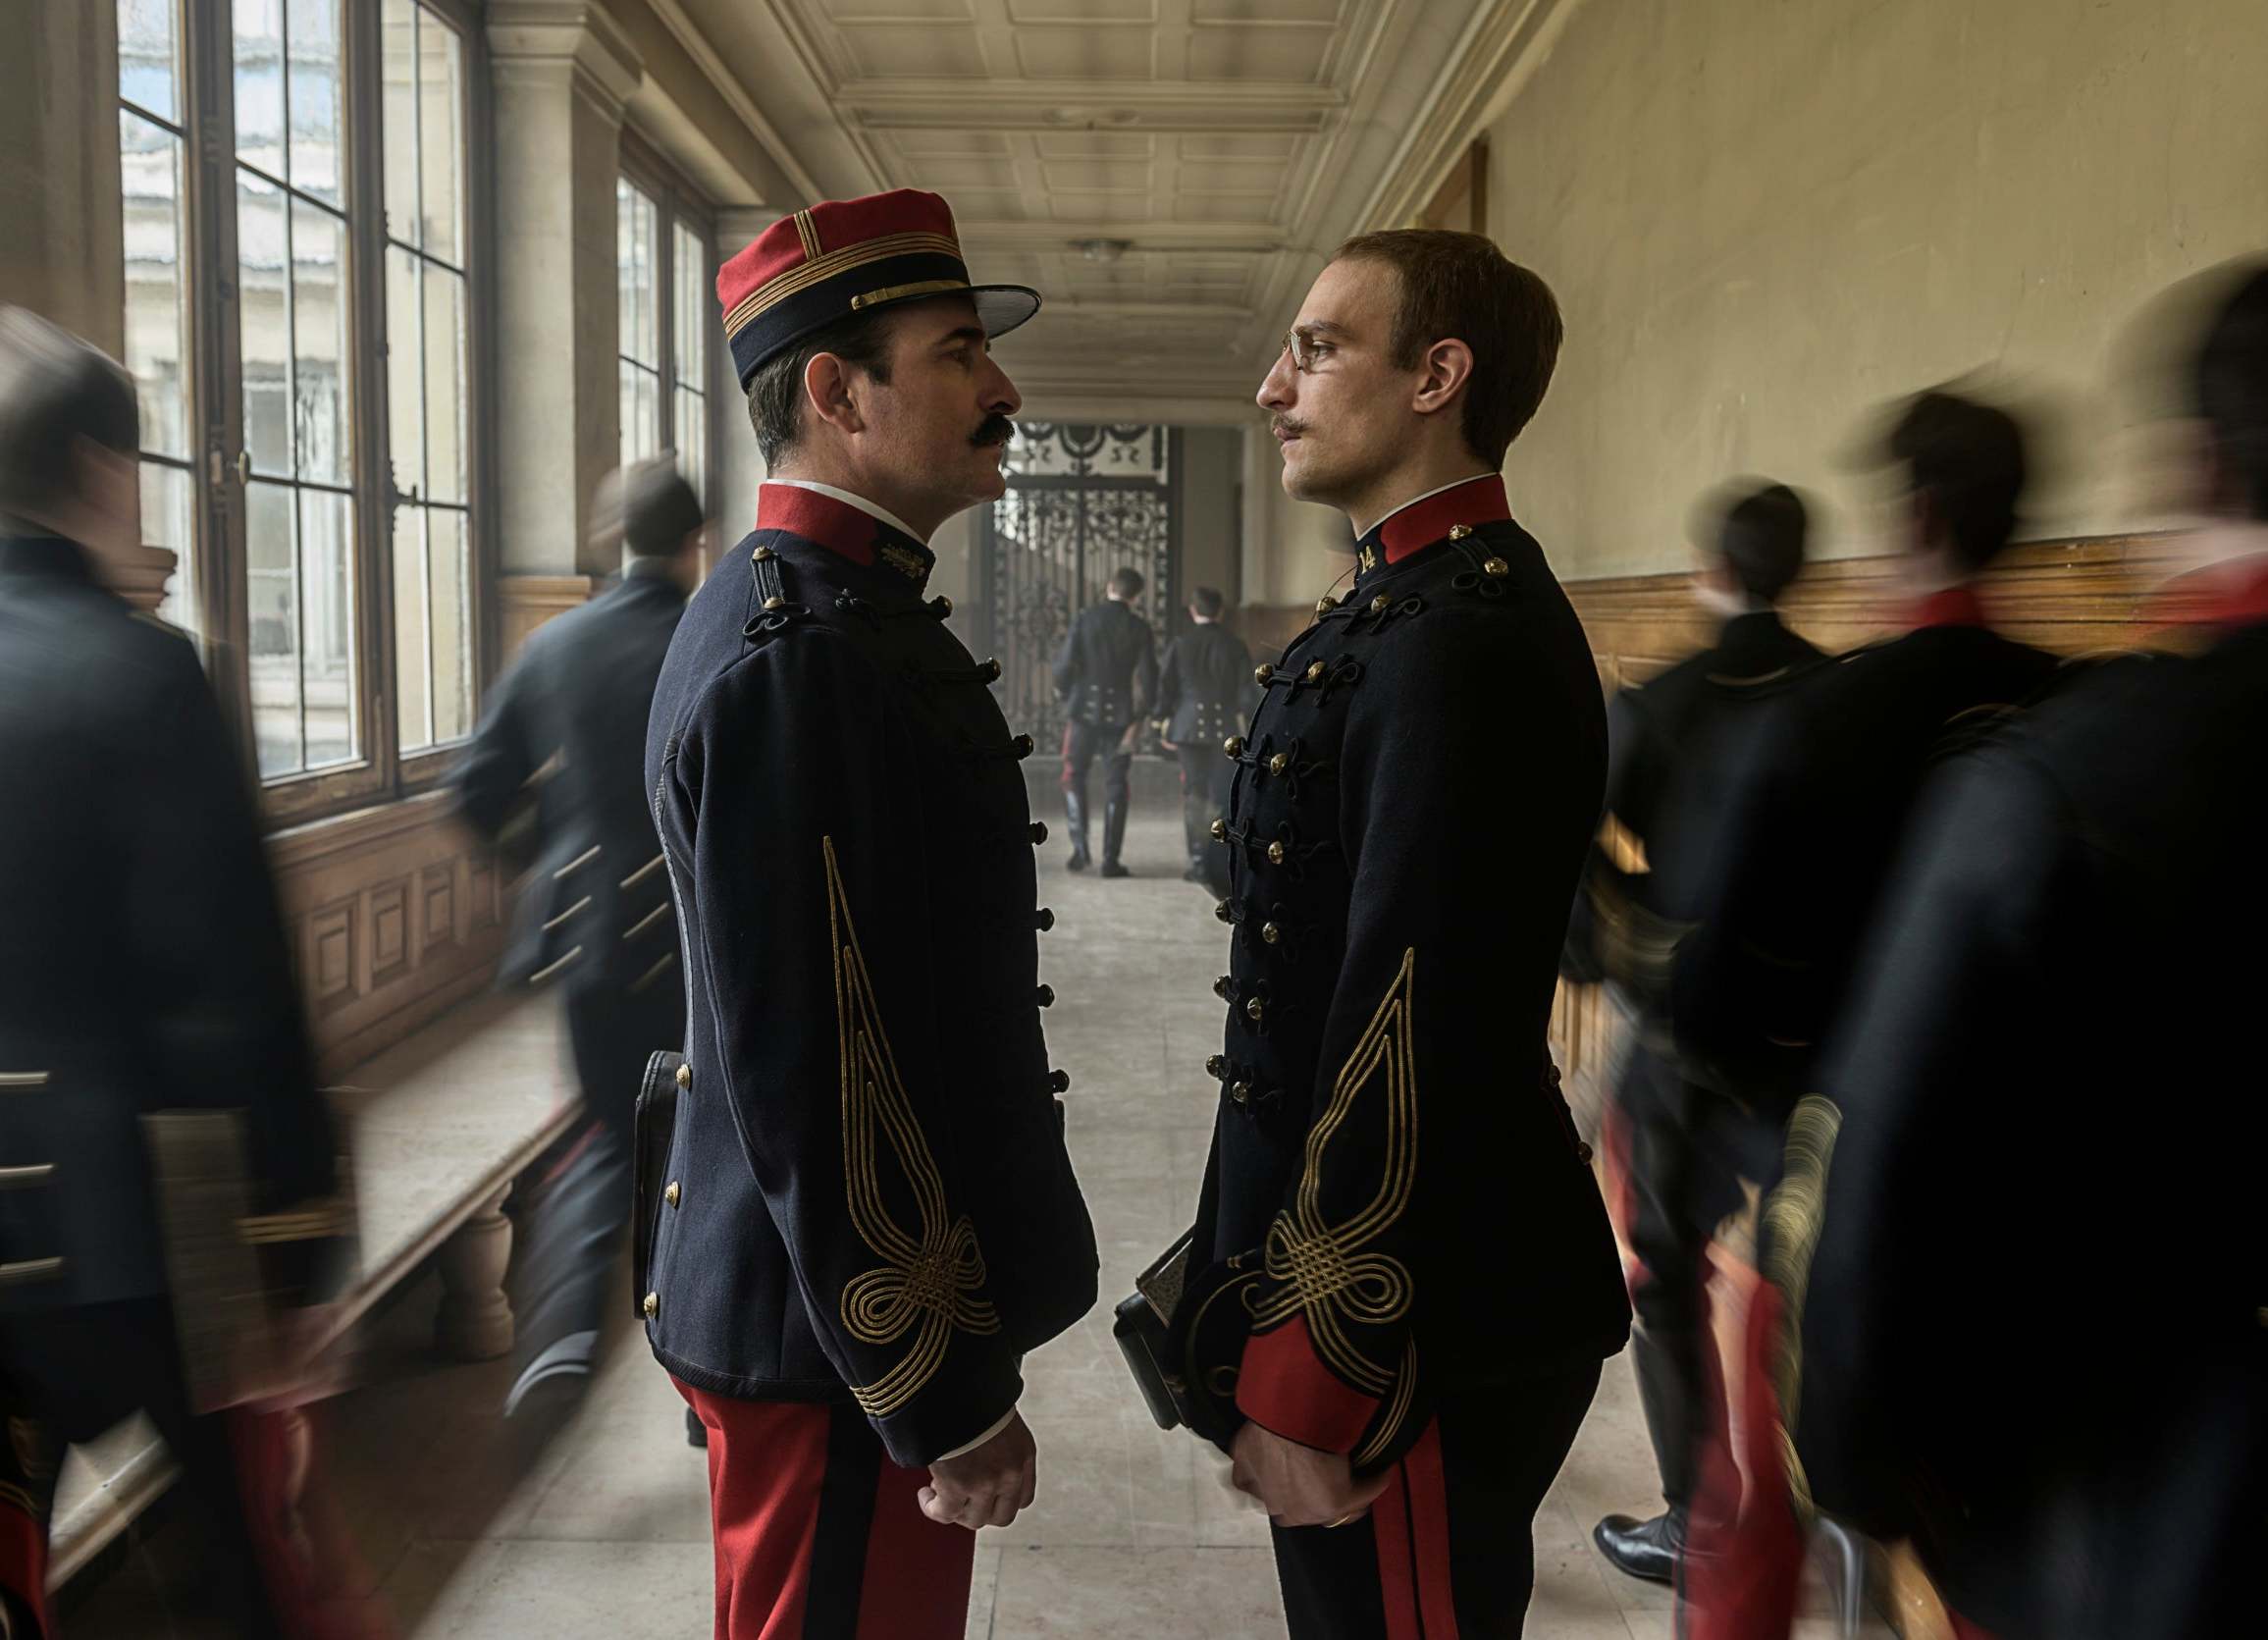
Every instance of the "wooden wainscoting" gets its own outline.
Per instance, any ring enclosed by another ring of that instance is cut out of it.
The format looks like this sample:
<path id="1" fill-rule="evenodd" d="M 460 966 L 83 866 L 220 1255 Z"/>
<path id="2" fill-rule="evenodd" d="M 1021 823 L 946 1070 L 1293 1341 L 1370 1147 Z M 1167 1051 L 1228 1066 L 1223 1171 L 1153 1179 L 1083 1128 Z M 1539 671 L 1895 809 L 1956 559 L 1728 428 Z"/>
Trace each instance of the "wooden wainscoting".
<path id="1" fill-rule="evenodd" d="M 502 942 L 502 902 L 495 857 L 452 818 L 447 793 L 434 793 L 276 833 L 268 842 L 322 1076 L 331 1077 L 400 1039 L 490 981 Z"/>
<path id="2" fill-rule="evenodd" d="M 2140 616 L 2153 588 L 2185 565 L 2181 536 L 2137 535 L 2040 542 L 2014 547 L 1981 584 L 1981 595 L 1994 623 L 2011 636 L 2066 656 L 2116 651 L 2141 642 Z M 1604 686 L 1609 691 L 1646 680 L 1707 643 L 1715 623 L 1693 600 L 1690 573 L 1682 572 L 1566 582 L 1564 587 L 1584 625 Z M 1828 652 L 1843 651 L 1895 630 L 1898 610 L 1906 599 L 1893 557 L 1830 560 L 1811 566 L 1782 603 L 1789 625 Z M 1617 1019 L 1601 986 L 1562 986 L 1555 1007 L 1552 1045 L 1575 1094 L 1602 1097 L 1614 1049 Z"/>
<path id="3" fill-rule="evenodd" d="M 508 574 L 497 582 L 501 598 L 501 635 L 505 661 L 517 654 L 528 635 L 554 617 L 590 601 L 602 584 L 599 577 L 576 574 Z"/>

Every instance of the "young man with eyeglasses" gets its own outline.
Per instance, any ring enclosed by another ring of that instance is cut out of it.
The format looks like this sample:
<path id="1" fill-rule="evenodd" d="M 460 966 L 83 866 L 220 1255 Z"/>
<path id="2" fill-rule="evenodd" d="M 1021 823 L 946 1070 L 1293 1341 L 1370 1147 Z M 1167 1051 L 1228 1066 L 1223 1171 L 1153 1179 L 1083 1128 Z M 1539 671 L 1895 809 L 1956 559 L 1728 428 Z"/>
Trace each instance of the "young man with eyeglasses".
<path id="1" fill-rule="evenodd" d="M 1250 1334 L 1209 1378 L 1235 1387 L 1234 1478 L 1270 1510 L 1287 1614 L 1294 1640 L 1516 1635 L 1533 1586 L 1531 1521 L 1629 1327 L 1627 1302 L 1604 1205 L 1549 1056 L 1546 1033 L 1571 900 L 1599 815 L 1607 756 L 1603 700 L 1584 635 L 1534 540 L 1513 521 L 1499 466 L 1545 394 L 1562 332 L 1549 288 L 1479 236 L 1411 230 L 1350 240 L 1316 281 L 1258 397 L 1283 450 L 1286 492 L 1344 510 L 1354 534 L 1352 583 L 1255 678 L 1264 696 L 1246 730 L 1224 745 L 1236 770 L 1228 816 L 1215 828 L 1232 883 L 1218 915 L 1232 926 L 1224 1046 L 1207 1067 L 1222 1085 L 1213 1154 L 1194 1231 L 1194 1261 L 1236 1271 Z"/>

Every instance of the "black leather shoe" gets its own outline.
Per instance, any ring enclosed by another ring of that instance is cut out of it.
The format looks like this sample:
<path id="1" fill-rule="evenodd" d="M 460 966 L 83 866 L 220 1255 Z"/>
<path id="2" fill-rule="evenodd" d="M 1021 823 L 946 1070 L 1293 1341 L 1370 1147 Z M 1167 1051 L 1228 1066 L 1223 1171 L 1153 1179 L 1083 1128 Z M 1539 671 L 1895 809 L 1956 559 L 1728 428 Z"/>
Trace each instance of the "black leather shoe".
<path id="1" fill-rule="evenodd" d="M 1677 1562 L 1684 1550 L 1685 1524 L 1682 1514 L 1674 1511 L 1644 1521 L 1625 1514 L 1611 1514 L 1599 1521 L 1593 1536 L 1600 1553 L 1617 1569 L 1635 1578 L 1666 1584 L 1674 1582 Z"/>
<path id="2" fill-rule="evenodd" d="M 1084 873 L 1091 865 L 1091 856 L 1082 850 L 1072 854 L 1066 864 L 1066 870 L 1073 873 Z"/>
<path id="3" fill-rule="evenodd" d="M 1126 878 L 1134 874 L 1124 865 L 1114 860 L 1106 860 L 1101 867 L 1098 874 L 1104 878 Z"/>

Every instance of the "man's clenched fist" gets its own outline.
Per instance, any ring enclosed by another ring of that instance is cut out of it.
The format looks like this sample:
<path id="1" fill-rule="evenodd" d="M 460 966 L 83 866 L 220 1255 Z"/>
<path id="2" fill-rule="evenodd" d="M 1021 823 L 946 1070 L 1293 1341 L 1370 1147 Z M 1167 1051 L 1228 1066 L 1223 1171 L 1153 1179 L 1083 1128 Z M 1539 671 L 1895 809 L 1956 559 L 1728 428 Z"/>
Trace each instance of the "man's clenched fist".
<path id="1" fill-rule="evenodd" d="M 1020 1412 L 992 1439 L 975 1450 L 930 1465 L 930 1484 L 920 1491 L 919 1502 L 926 1517 L 941 1524 L 958 1524 L 973 1530 L 987 1526 L 1006 1526 L 1034 1500 L 1036 1487 L 1035 1443 Z"/>
<path id="2" fill-rule="evenodd" d="M 1362 1514 L 1384 1491 L 1392 1472 L 1365 1481 L 1353 1480 L 1347 1455 L 1320 1451 L 1284 1438 L 1249 1421 L 1239 1430 L 1233 1443 L 1233 1483 L 1241 1491 L 1259 1499 L 1277 1524 L 1288 1527 L 1340 1525 Z"/>

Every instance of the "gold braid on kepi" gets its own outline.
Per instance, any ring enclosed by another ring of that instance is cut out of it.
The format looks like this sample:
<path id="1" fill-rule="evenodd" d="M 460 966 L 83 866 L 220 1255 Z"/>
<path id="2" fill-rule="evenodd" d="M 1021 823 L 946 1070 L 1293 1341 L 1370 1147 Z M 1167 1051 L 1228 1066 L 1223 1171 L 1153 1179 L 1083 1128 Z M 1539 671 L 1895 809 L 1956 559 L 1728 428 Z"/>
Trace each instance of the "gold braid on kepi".
<path id="1" fill-rule="evenodd" d="M 981 1336 L 997 1332 L 1000 1324 L 994 1305 L 978 1296 L 987 1274 L 976 1232 L 968 1217 L 949 1218 L 943 1181 L 899 1076 L 852 920 L 831 837 L 822 840 L 836 988 L 846 1187 L 850 1216 L 863 1241 L 885 1263 L 851 1280 L 840 1297 L 840 1316 L 853 1338 L 871 1346 L 887 1346 L 913 1334 L 908 1353 L 880 1379 L 852 1391 L 862 1408 L 871 1417 L 886 1417 L 908 1405 L 942 1365 L 954 1329 Z M 881 1152 L 885 1144 L 913 1195 L 920 1221 L 919 1233 L 910 1233 L 891 1216 L 881 1185 Z"/>
<path id="2" fill-rule="evenodd" d="M 1822 1228 L 1824 1191 L 1841 1120 L 1840 1108 L 1821 1094 L 1803 1097 L 1790 1119 L 1782 1181 L 1764 1208 L 1770 1248 L 1766 1277 L 1783 1296 L 1782 1334 L 1774 1352 L 1773 1375 L 1779 1414 L 1778 1442 L 1798 1515 L 1807 1522 L 1817 1513 L 1809 1482 L 1792 1435 L 1799 1415 L 1802 1381 L 1802 1327 L 1812 1264 Z"/>
<path id="3" fill-rule="evenodd" d="M 1417 1116 L 1412 998 L 1415 953 L 1412 948 L 1336 1081 L 1331 1104 L 1308 1136 L 1303 1173 L 1292 1204 L 1273 1221 L 1264 1243 L 1264 1273 L 1276 1288 L 1252 1307 L 1253 1330 L 1261 1333 L 1302 1315 L 1317 1351 L 1328 1366 L 1352 1387 L 1380 1399 L 1395 1394 L 1403 1413 L 1414 1391 L 1414 1351 L 1407 1350 L 1398 1372 L 1364 1356 L 1347 1336 L 1348 1325 L 1382 1326 L 1404 1318 L 1411 1306 L 1414 1287 L 1405 1265 L 1387 1253 L 1366 1249 L 1403 1215 L 1416 1179 Z M 1320 1179 L 1325 1153 L 1361 1094 L 1374 1084 L 1384 1085 L 1386 1144 L 1379 1190 L 1359 1213 L 1338 1225 L 1326 1221 Z M 1385 1434 L 1399 1420 L 1389 1418 Z"/>

